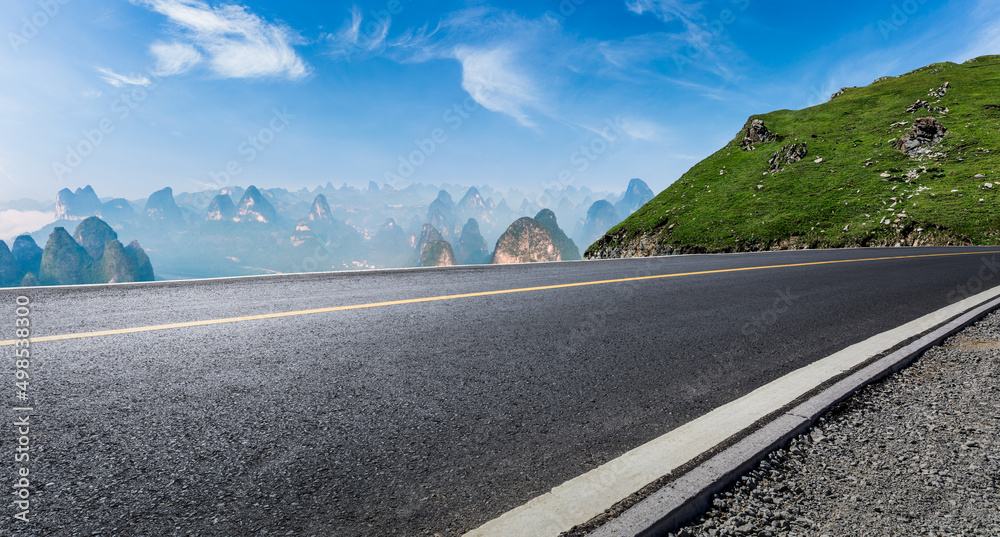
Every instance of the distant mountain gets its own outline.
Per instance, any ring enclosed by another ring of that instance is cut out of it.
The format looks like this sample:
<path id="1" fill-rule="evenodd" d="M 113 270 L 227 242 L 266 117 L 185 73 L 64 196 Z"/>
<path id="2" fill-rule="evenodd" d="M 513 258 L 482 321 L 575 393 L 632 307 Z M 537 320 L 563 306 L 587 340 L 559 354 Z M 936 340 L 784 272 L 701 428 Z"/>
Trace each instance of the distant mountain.
<path id="1" fill-rule="evenodd" d="M 565 233 L 558 225 L 556 216 L 550 209 L 544 209 L 535 216 L 535 220 L 542 224 L 550 232 L 553 241 L 557 249 L 560 253 L 561 260 L 565 261 L 578 260 L 582 260 L 578 247 Z"/>
<path id="2" fill-rule="evenodd" d="M 20 270 L 18 276 L 19 279 L 23 278 L 28 274 L 34 274 L 36 278 L 39 273 L 43 251 L 29 235 L 23 235 L 16 238 L 11 250 L 19 265 Z"/>
<path id="3" fill-rule="evenodd" d="M 177 205 L 171 188 L 167 187 L 152 194 L 148 199 L 146 203 L 144 212 L 147 218 L 155 222 L 177 223 L 184 220 L 180 209 Z"/>
<path id="4" fill-rule="evenodd" d="M 136 215 L 132 205 L 125 199 L 118 198 L 109 201 L 101 205 L 98 215 L 104 220 L 112 222 L 127 222 L 135 219 Z"/>
<path id="5" fill-rule="evenodd" d="M 421 254 L 421 258 L 420 267 L 426 267 L 454 266 L 456 262 L 455 256 L 451 244 L 446 241 L 439 240 L 430 242 L 425 245 Z"/>
<path id="6" fill-rule="evenodd" d="M 655 194 L 648 186 L 645 182 L 640 179 L 632 179 L 629 184 L 621 200 L 614 205 L 620 217 L 626 217 L 630 215 L 654 198 Z"/>
<path id="7" fill-rule="evenodd" d="M 96 215 L 101 209 L 101 203 L 93 188 L 89 185 L 83 188 L 79 188 L 74 192 L 65 188 L 57 192 L 55 210 L 57 219 L 66 220 L 81 220 L 87 217 Z"/>
<path id="8" fill-rule="evenodd" d="M 206 221 L 232 221 L 236 213 L 236 207 L 231 198 L 228 194 L 219 194 L 213 198 L 209 205 L 206 217 Z"/>
<path id="9" fill-rule="evenodd" d="M 154 281 L 155 277 L 152 265 L 149 258 L 138 242 L 134 240 L 129 245 L 125 247 L 126 253 L 135 261 L 136 271 L 136 280 L 141 282 Z"/>
<path id="10" fill-rule="evenodd" d="M 591 205 L 587 212 L 586 219 L 582 227 L 577 236 L 582 244 L 589 245 L 602 236 L 609 229 L 619 223 L 622 219 L 619 213 L 611 203 L 605 200 L 598 200 Z"/>
<path id="11" fill-rule="evenodd" d="M 63 227 L 57 227 L 51 235 L 44 249 L 39 277 L 41 285 L 74 285 L 92 283 L 94 279 L 94 261 L 88 254 L 85 248 L 79 245 Z"/>
<path id="12" fill-rule="evenodd" d="M 560 261 L 573 256 L 579 258 L 579 251 L 555 223 L 555 217 L 550 210 L 543 210 L 538 214 L 543 220 L 527 217 L 521 218 L 514 222 L 500 238 L 497 243 L 491 262 L 493 264 L 505 264 Z M 550 227 L 556 230 L 556 235 L 561 237 L 554 237 Z"/>
<path id="13" fill-rule="evenodd" d="M 332 224 L 334 220 L 331 209 L 325 196 L 319 193 L 315 198 L 309 214 L 307 218 L 310 222 Z"/>
<path id="14" fill-rule="evenodd" d="M 277 214 L 272 204 L 266 200 L 259 190 L 254 186 L 249 186 L 240 201 L 237 205 L 234 220 L 238 222 L 273 223 L 277 221 Z"/>
<path id="15" fill-rule="evenodd" d="M 83 221 L 77 228 L 75 234 L 80 243 L 62 227 L 56 227 L 50 236 L 42 255 L 37 280 L 41 285 L 69 285 L 150 281 L 155 278 L 147 255 L 135 241 L 126 248 L 117 240 L 117 234 L 105 223 L 94 216 Z M 34 275 L 29 273 L 24 280 L 34 279 Z"/>
<path id="16" fill-rule="evenodd" d="M 81 222 L 77 227 L 74 233 L 73 237 L 77 244 L 83 247 L 91 258 L 98 261 L 103 257 L 105 249 L 105 245 L 112 241 L 116 241 L 118 237 L 117 233 L 107 224 L 99 218 L 95 217 L 89 217 Z"/>
<path id="17" fill-rule="evenodd" d="M 474 218 L 481 226 L 492 229 L 497 224 L 495 210 L 492 200 L 484 199 L 479 190 L 475 187 L 470 187 L 462 199 L 456 206 L 455 211 L 456 218 L 460 221 L 462 219 Z"/>
<path id="18" fill-rule="evenodd" d="M 408 266 L 413 252 L 407 237 L 402 228 L 395 220 L 390 218 L 377 231 L 370 245 L 368 260 L 371 265 L 379 268 Z"/>
<path id="19" fill-rule="evenodd" d="M 20 266 L 16 259 L 4 241 L 0 241 L 0 287 L 13 287 L 18 285 L 21 279 L 19 278 Z"/>
<path id="20" fill-rule="evenodd" d="M 487 264 L 490 260 L 490 253 L 487 243 L 481 234 L 478 222 L 474 219 L 469 219 L 463 228 L 459 242 L 455 253 L 457 263 L 463 265 L 468 265 Z"/>

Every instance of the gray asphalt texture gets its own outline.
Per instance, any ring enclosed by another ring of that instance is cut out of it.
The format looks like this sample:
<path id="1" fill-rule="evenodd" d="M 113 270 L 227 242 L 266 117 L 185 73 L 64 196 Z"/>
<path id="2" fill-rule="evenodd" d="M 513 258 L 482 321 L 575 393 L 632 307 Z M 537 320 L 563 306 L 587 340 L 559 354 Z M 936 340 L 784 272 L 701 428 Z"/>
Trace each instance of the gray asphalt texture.
<path id="1" fill-rule="evenodd" d="M 165 331 L 35 344 L 32 368 L 32 511 L 29 525 L 13 520 L 13 505 L 0 518 L 0 534 L 35 536 L 104 535 L 317 535 L 329 536 L 460 535 L 571 479 L 795 369 L 999 283 L 1000 255 L 980 253 L 961 256 L 888 260 L 732 272 L 454 300 Z M 873 257 L 997 251 L 993 249 L 923 248 L 809 251 L 367 273 L 350 273 L 108 287 L 31 289 L 33 330 L 40 336 L 474 292 L 652 275 Z M 0 292 L 0 339 L 13 339 L 15 292 Z M 14 482 L 13 428 L 4 427 L 0 480 Z M 13 393 L 13 360 L 6 361 L 4 384 Z"/>

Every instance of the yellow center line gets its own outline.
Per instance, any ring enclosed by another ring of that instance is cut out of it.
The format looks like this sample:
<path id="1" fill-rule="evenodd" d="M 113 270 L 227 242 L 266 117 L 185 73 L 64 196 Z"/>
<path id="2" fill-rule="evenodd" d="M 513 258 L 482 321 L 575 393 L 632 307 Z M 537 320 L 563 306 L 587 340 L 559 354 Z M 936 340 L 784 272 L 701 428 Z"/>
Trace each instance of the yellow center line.
<path id="1" fill-rule="evenodd" d="M 998 254 L 999 251 L 933 254 L 842 260 L 725 269 L 646 276 L 564 284 L 480 292 L 352 305 L 226 318 L 89 332 L 29 338 L 30 343 L 49 342 L 158 331 L 292 317 L 326 313 L 413 304 L 520 293 L 554 290 L 681 277 L 812 266 L 892 260 Z M 0 341 L 0 347 L 17 345 L 18 340 Z"/>

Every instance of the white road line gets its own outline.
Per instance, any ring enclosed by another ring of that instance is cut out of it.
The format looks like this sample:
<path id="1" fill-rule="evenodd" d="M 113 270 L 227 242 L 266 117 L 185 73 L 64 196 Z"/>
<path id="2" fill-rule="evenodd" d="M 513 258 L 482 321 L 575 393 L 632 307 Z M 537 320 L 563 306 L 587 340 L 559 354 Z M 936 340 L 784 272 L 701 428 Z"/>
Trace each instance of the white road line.
<path id="1" fill-rule="evenodd" d="M 1000 288 L 995 288 L 876 336 L 786 375 L 741 398 L 727 404 L 556 488 L 468 533 L 463 537 L 554 537 L 601 514 L 608 508 L 744 430 L 757 421 L 784 407 L 828 381 L 891 349 L 902 342 L 919 335 L 977 306 L 1000 296 Z"/>

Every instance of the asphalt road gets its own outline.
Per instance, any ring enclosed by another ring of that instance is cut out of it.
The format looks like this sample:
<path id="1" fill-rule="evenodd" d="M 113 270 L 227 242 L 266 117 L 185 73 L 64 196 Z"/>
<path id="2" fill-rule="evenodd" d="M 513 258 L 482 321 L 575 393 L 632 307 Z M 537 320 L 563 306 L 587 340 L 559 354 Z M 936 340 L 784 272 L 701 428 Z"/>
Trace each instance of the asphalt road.
<path id="1" fill-rule="evenodd" d="M 726 272 L 435 301 L 186 328 L 36 343 L 30 370 L 32 511 L 27 525 L 12 518 L 16 508 L 4 502 L 0 534 L 21 536 L 110 535 L 317 535 L 321 536 L 460 535 L 548 490 L 787 373 L 869 337 L 915 319 L 1000 282 L 1000 254 L 994 249 L 930 248 L 790 252 L 257 278 L 197 282 L 28 290 L 35 337 L 460 294 L 658 275 L 881 257 L 965 253 L 969 255 L 880 260 Z M 15 429 L 7 424 L 0 435 L 0 483 L 16 482 Z M 1 291 L 0 339 L 14 338 L 15 292 Z M 4 346 L 3 400 L 15 407 L 13 348 Z"/>

